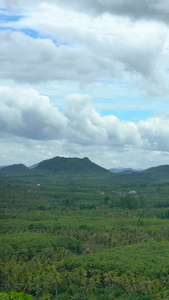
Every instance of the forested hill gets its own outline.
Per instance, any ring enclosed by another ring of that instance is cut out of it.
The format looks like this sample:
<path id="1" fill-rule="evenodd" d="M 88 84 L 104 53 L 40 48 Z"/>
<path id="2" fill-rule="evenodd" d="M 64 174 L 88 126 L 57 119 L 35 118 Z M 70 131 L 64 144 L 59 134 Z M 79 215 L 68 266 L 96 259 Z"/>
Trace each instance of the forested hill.
<path id="1" fill-rule="evenodd" d="M 168 181 L 169 177 L 169 165 L 161 165 L 157 167 L 153 167 L 146 170 L 143 172 L 147 175 L 150 175 L 160 179 L 167 179 Z"/>
<path id="2" fill-rule="evenodd" d="M 107 179 L 113 182 L 125 183 L 134 182 L 148 182 L 169 181 L 169 165 L 164 165 L 151 168 L 147 169 L 143 171 L 138 171 L 130 169 L 126 170 L 122 172 L 112 173 L 111 171 L 104 168 L 92 162 L 87 158 L 67 158 L 58 156 L 51 159 L 44 160 L 38 164 L 35 164 L 32 169 L 27 167 L 23 164 L 16 164 L 7 166 L 0 169 L 1 178 L 8 176 L 15 176 L 24 177 L 24 174 L 26 177 L 37 176 L 53 176 L 66 178 L 69 177 L 82 179 L 86 178 L 91 179 L 91 178 L 96 179 L 98 178 L 107 180 Z"/>
<path id="3" fill-rule="evenodd" d="M 46 160 L 43 161 L 38 164 L 32 171 L 36 172 L 37 170 L 42 171 L 50 171 L 61 174 L 70 175 L 90 175 L 88 176 L 97 175 L 106 175 L 104 176 L 110 175 L 111 177 L 111 172 L 103 168 L 92 162 L 87 158 L 86 157 L 82 159 L 78 158 L 72 158 L 58 157 L 54 157 L 54 158 Z"/>
<path id="4" fill-rule="evenodd" d="M 119 173 L 118 169 L 116 173 L 114 171 L 116 169 L 109 169 L 112 171 L 113 170 L 113 177 L 114 181 L 123 183 L 126 182 L 134 182 L 138 181 L 145 182 L 149 182 L 168 181 L 169 179 L 169 165 L 160 165 L 160 166 L 149 168 L 145 170 L 141 171 L 137 170 L 127 169 L 123 171 L 121 170 Z"/>
<path id="5" fill-rule="evenodd" d="M 29 169 L 28 167 L 27 167 L 23 164 L 14 164 L 12 165 L 11 165 L 4 167 L 1 168 L 1 173 L 24 173 L 30 170 Z"/>

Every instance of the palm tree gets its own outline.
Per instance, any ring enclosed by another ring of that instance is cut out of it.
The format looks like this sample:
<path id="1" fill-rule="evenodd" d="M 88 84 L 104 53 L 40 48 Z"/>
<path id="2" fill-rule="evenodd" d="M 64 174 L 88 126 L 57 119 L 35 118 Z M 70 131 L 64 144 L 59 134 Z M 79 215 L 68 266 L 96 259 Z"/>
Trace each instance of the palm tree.
<path id="1" fill-rule="evenodd" d="M 56 299 L 58 296 L 58 286 L 63 282 L 63 278 L 61 274 L 56 270 L 52 272 L 51 271 L 50 278 L 50 283 L 54 284 L 55 292 Z"/>
<path id="2" fill-rule="evenodd" d="M 73 273 L 76 277 L 76 281 L 80 286 L 85 285 L 87 278 L 87 273 L 85 269 L 80 267 L 81 266 L 77 267 L 77 268 L 73 270 Z"/>
<path id="3" fill-rule="evenodd" d="M 117 274 L 115 271 L 110 271 L 106 273 L 105 272 L 104 279 L 104 284 L 107 285 L 112 285 L 113 283 L 117 282 L 118 279 Z"/>
<path id="4" fill-rule="evenodd" d="M 97 284 L 101 283 L 101 278 L 100 274 L 97 274 L 93 275 L 90 279 L 91 283 L 93 283 Z"/>

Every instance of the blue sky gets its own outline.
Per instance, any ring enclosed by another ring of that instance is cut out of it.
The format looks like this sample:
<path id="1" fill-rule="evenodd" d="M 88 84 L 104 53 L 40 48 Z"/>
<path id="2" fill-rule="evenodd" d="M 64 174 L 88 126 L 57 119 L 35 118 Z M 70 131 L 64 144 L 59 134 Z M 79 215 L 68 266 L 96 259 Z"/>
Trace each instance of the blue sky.
<path id="1" fill-rule="evenodd" d="M 145 0 L 140 3 L 141 9 L 138 13 L 136 0 L 127 0 L 118 3 L 114 0 L 106 4 L 100 0 L 94 2 L 71 0 L 71 6 L 69 1 L 29 1 L 20 0 L 12 2 L 0 0 L 0 36 L 1 40 L 0 57 L 1 61 L 0 80 L 0 99 L 1 103 L 0 116 L 0 135 L 2 147 L 0 159 L 0 165 L 19 163 L 18 158 L 26 165 L 30 165 L 44 159 L 58 155 L 73 156 L 81 157 L 86 156 L 95 162 L 107 168 L 121 167 L 145 168 L 169 162 L 169 145 L 167 141 L 169 132 L 169 111 L 168 107 L 169 95 L 168 77 L 169 63 L 169 40 L 168 15 L 167 8 L 169 4 L 168 0 L 162 5 L 160 1 L 151 0 L 151 5 Z"/>
<path id="2" fill-rule="evenodd" d="M 9 22 L 15 22 L 19 21 L 22 17 L 22 16 L 15 15 L 11 15 L 5 14 L 6 10 L 4 10 L 4 13 L 0 13 L 0 23 L 4 24 L 3 23 L 7 24 L 5 23 Z"/>
<path id="3" fill-rule="evenodd" d="M 120 120 L 131 121 L 135 123 L 136 123 L 140 120 L 146 120 L 149 116 L 153 116 L 155 114 L 155 110 L 148 111 L 144 110 L 143 111 L 139 110 L 132 110 L 128 111 L 122 110 L 123 111 L 117 110 L 102 110 L 102 115 L 116 115 Z"/>

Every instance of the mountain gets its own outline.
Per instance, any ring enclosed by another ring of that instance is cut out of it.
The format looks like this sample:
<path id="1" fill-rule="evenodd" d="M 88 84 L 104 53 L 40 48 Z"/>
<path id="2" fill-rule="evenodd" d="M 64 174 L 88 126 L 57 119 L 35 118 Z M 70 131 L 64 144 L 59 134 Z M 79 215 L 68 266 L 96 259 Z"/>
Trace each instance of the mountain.
<path id="1" fill-rule="evenodd" d="M 121 167 L 117 168 L 112 168 L 108 170 L 111 171 L 113 173 L 125 173 L 123 172 L 128 173 L 132 173 L 135 171 L 131 168 L 126 168 Z"/>
<path id="2" fill-rule="evenodd" d="M 32 169 L 36 167 L 39 163 L 35 163 L 37 164 L 34 164 L 30 166 L 29 165 L 29 169 Z"/>
<path id="3" fill-rule="evenodd" d="M 108 170 L 111 171 L 113 173 L 130 174 L 133 174 L 131 173 L 143 171 L 143 169 L 138 169 L 126 168 L 120 167 L 118 168 L 112 168 Z"/>
<path id="4" fill-rule="evenodd" d="M 134 182 L 138 181 L 139 182 L 154 182 L 165 181 L 169 181 L 169 165 L 163 165 L 161 166 L 153 167 L 145 170 L 139 171 L 132 170 L 134 171 L 130 173 L 126 173 L 125 171 L 116 173 L 117 174 L 113 174 L 114 181 L 124 183 Z"/>
<path id="5" fill-rule="evenodd" d="M 52 172 L 56 174 L 76 176 L 82 175 L 85 176 L 95 176 L 97 177 L 101 175 L 107 176 L 111 176 L 111 172 L 103 168 L 92 162 L 87 158 L 86 157 L 81 159 L 79 158 L 72 158 L 58 157 L 54 157 L 54 158 L 42 161 L 32 170 L 32 172 L 39 171 L 45 171 Z"/>
<path id="6" fill-rule="evenodd" d="M 144 173 L 144 174 L 148 175 L 157 179 L 169 180 L 169 165 L 161 165 L 159 166 L 150 168 L 145 170 Z"/>
<path id="7" fill-rule="evenodd" d="M 0 170 L 1 173 L 24 173 L 28 171 L 30 169 L 28 168 L 23 164 L 14 164 L 12 165 L 11 165 L 4 167 Z"/>
<path id="8" fill-rule="evenodd" d="M 5 166 L 7 165 L 3 166 L 0 166 L 0 170 L 8 166 Z"/>
<path id="9" fill-rule="evenodd" d="M 0 175 L 5 177 L 11 175 L 22 177 L 33 178 L 41 176 L 43 177 L 48 175 L 57 176 L 65 178 L 67 177 L 70 178 L 86 178 L 93 179 L 110 180 L 113 182 L 123 183 L 142 182 L 148 182 L 169 181 L 169 165 L 164 165 L 150 168 L 142 171 L 129 168 L 122 168 L 112 169 L 108 170 L 92 162 L 86 157 L 81 159 L 77 158 L 53 157 L 55 158 L 45 160 L 28 168 L 23 164 L 17 164 L 5 166 L 0 169 Z"/>

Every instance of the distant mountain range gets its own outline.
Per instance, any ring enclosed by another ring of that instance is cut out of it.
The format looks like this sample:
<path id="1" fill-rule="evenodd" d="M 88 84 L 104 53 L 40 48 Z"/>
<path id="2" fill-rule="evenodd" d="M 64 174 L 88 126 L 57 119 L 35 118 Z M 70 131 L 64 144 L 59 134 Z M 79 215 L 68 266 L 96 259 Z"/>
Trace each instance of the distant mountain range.
<path id="1" fill-rule="evenodd" d="M 36 167 L 36 165 L 37 167 L 39 163 L 35 163 L 37 164 L 34 164 L 30 166 L 29 165 L 29 169 L 32 169 Z"/>
<path id="2" fill-rule="evenodd" d="M 120 173 L 131 174 L 131 173 L 143 171 L 143 169 L 138 169 L 126 168 L 121 167 L 117 168 L 112 168 L 108 170 L 111 171 L 113 173 Z"/>
<path id="3" fill-rule="evenodd" d="M 40 175 L 44 176 L 53 175 L 65 177 L 88 178 L 100 178 L 104 179 L 108 178 L 115 182 L 134 182 L 139 181 L 144 182 L 148 182 L 169 181 L 169 165 L 165 165 L 154 167 L 144 170 L 139 169 L 135 170 L 131 168 L 113 168 L 108 170 L 92 162 L 86 157 L 81 159 L 77 158 L 53 157 L 55 158 L 45 160 L 28 168 L 22 164 L 16 164 L 8 166 L 4 166 L 0 167 L 0 173 L 1 177 L 4 176 L 13 175 L 17 174 L 17 176 L 36 176 Z"/>
<path id="4" fill-rule="evenodd" d="M 82 159 L 78 158 L 76 158 L 54 157 L 54 158 L 46 160 L 34 165 L 29 168 L 22 164 L 17 164 L 1 168 L 0 170 L 0 174 L 22 173 L 37 174 L 53 174 L 65 176 L 92 176 L 96 177 L 103 176 L 110 176 L 111 172 L 106 169 L 103 168 L 92 162 L 87 158 L 86 157 Z"/>
<path id="5" fill-rule="evenodd" d="M 165 181 L 169 181 L 169 165 L 162 165 L 160 166 L 149 168 L 145 170 L 135 170 L 129 169 L 119 172 L 113 174 L 114 178 L 115 181 L 120 182 L 137 182 L 135 181 L 142 182 L 154 182 Z"/>

